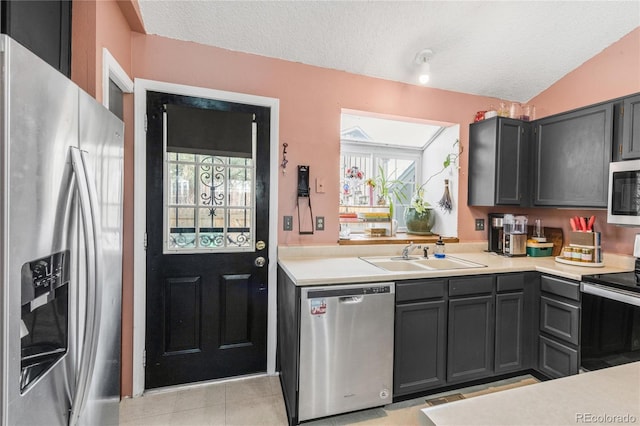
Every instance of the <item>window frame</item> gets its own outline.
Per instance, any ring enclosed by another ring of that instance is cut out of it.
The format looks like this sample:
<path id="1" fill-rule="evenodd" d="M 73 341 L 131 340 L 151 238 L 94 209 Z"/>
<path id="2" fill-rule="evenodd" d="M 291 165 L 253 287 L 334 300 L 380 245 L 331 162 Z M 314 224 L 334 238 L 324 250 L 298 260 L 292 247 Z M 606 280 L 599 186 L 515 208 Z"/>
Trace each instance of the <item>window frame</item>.
<path id="1" fill-rule="evenodd" d="M 340 152 L 340 162 L 342 162 L 342 158 L 349 155 L 358 156 L 368 156 L 370 157 L 373 170 L 376 171 L 381 163 L 381 159 L 396 159 L 401 160 L 414 161 L 415 165 L 415 181 L 410 196 L 411 197 L 416 188 L 422 180 L 422 175 L 423 149 L 388 145 L 350 139 L 341 139 Z M 411 201 L 410 198 L 402 202 L 396 199 L 393 219 L 398 220 L 398 224 L 402 222 L 397 216 L 399 212 L 410 205 Z M 340 170 L 339 181 L 341 185 L 344 181 L 344 174 L 345 170 Z M 359 206 L 357 205 L 344 205 L 340 204 L 340 207 Z M 401 231 L 407 230 L 404 226 L 397 230 Z M 376 175 L 371 176 L 364 176 L 365 180 Z M 397 207 L 405 207 L 400 209 Z"/>

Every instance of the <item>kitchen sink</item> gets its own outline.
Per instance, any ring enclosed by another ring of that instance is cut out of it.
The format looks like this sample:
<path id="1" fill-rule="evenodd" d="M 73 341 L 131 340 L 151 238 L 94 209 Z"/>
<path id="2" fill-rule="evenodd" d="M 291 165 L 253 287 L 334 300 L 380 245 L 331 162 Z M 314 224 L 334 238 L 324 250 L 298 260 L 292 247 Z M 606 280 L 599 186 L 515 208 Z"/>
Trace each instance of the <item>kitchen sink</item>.
<path id="1" fill-rule="evenodd" d="M 430 270 L 447 270 L 473 268 L 486 267 L 486 265 L 449 256 L 442 258 L 435 258 L 409 257 L 408 259 L 398 256 L 393 257 L 361 257 L 361 259 L 373 265 L 388 271 L 397 272 L 412 272 Z"/>
<path id="2" fill-rule="evenodd" d="M 422 266 L 415 261 L 407 260 L 389 260 L 388 258 L 385 260 L 374 260 L 363 259 L 372 264 L 388 271 L 398 272 L 407 271 L 411 272 L 416 271 L 424 271 L 426 266 Z"/>

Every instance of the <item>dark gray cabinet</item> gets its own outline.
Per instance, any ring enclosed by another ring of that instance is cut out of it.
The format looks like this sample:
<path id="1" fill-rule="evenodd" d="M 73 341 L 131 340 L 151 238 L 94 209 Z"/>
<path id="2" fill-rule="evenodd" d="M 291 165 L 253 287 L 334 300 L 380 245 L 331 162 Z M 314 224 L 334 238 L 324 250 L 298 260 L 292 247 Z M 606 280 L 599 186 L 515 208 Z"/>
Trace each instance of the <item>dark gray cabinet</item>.
<path id="1" fill-rule="evenodd" d="M 469 278 L 451 279 L 449 283 L 448 323 L 447 368 L 447 382 L 453 382 L 465 381 L 487 377 L 493 375 L 494 339 L 494 313 L 493 276 L 478 276 Z"/>
<path id="2" fill-rule="evenodd" d="M 539 349 L 538 370 L 549 377 L 556 378 L 577 374 L 579 366 L 580 334 L 580 291 L 578 282 L 542 275 L 541 280 L 541 287 L 539 326 Z"/>
<path id="3" fill-rule="evenodd" d="M 278 265 L 277 291 L 277 363 L 276 368 L 280 373 L 279 377 L 285 405 L 290 424 L 297 424 L 298 402 L 299 349 L 300 317 L 299 307 L 300 293 L 300 288 L 296 286 L 283 269 Z"/>
<path id="4" fill-rule="evenodd" d="M 530 155 L 530 124 L 522 121 L 501 117 L 497 117 L 471 124 L 469 131 L 469 145 L 468 206 L 489 206 L 504 205 L 527 206 L 530 200 L 528 178 L 529 172 L 528 167 Z"/>
<path id="5" fill-rule="evenodd" d="M 496 306 L 495 357 L 494 370 L 496 374 L 519 370 L 523 368 L 524 346 L 525 331 L 524 322 L 524 294 L 521 290 L 513 293 L 496 294 Z"/>
<path id="6" fill-rule="evenodd" d="M 560 339 L 575 345 L 579 344 L 579 331 L 580 311 L 577 304 L 542 295 L 540 303 L 540 330 Z"/>
<path id="7" fill-rule="evenodd" d="M 394 396 L 410 394 L 445 385 L 446 377 L 445 365 L 446 361 L 447 303 L 446 305 L 447 279 L 429 279 L 425 280 L 414 280 L 396 283 L 396 305 L 394 359 Z"/>
<path id="8" fill-rule="evenodd" d="M 10 36 L 68 77 L 71 73 L 71 1 L 59 0 L 29 1 L 15 0 L 1 0 L 0 5 L 0 27 L 1 32 Z"/>
<path id="9" fill-rule="evenodd" d="M 551 378 L 560 378 L 578 373 L 578 353 L 577 349 L 570 346 L 540 335 L 539 357 L 540 361 L 539 367 L 539 371 Z"/>
<path id="10" fill-rule="evenodd" d="M 640 95 L 636 95 L 624 99 L 622 105 L 622 159 L 636 159 L 640 158 Z"/>
<path id="11" fill-rule="evenodd" d="M 445 385 L 446 327 L 446 310 L 447 306 L 445 300 L 437 300 L 405 304 L 396 307 L 394 375 L 394 395 L 397 396 L 409 394 Z"/>
<path id="12" fill-rule="evenodd" d="M 533 206 L 601 208 L 607 207 L 608 167 L 612 157 L 612 132 L 613 103 L 605 103 L 566 113 L 556 115 L 539 120 L 534 123 L 534 141 Z"/>

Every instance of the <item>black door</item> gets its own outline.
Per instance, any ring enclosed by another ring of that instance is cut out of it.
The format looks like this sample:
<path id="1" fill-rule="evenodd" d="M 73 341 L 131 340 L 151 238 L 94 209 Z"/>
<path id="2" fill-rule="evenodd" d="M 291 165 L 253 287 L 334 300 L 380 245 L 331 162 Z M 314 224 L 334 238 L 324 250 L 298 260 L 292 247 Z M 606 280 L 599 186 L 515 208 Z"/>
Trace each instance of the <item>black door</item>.
<path id="1" fill-rule="evenodd" d="M 268 108 L 200 98 L 149 92 L 147 96 L 147 219 L 146 348 L 145 389 L 266 371 L 266 360 L 269 169 L 269 132 L 270 112 Z"/>

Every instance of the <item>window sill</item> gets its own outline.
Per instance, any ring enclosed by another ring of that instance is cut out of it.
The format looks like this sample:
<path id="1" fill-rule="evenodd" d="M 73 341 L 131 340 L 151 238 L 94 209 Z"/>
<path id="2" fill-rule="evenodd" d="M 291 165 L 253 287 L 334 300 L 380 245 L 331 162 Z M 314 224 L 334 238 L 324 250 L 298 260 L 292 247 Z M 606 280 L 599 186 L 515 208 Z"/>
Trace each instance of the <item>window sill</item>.
<path id="1" fill-rule="evenodd" d="M 397 235 L 393 237 L 383 236 L 385 237 L 373 237 L 362 234 L 352 234 L 348 240 L 339 239 L 339 245 L 362 245 L 385 244 L 409 244 L 410 242 L 419 243 L 435 243 L 440 236 L 436 234 L 429 236 L 414 235 L 405 233 L 397 233 Z M 459 239 L 456 237 L 443 237 L 442 240 L 446 243 L 458 243 Z"/>

